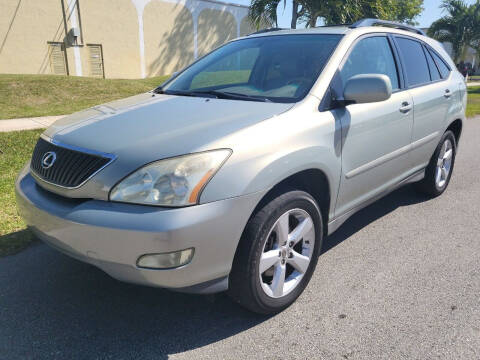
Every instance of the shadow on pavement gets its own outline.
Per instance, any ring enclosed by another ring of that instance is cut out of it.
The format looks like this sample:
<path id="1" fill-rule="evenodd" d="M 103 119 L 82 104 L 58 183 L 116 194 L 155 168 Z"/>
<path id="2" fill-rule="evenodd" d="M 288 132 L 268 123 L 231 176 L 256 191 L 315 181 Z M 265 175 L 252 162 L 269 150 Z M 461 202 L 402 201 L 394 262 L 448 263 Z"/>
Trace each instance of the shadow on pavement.
<path id="1" fill-rule="evenodd" d="M 403 206 L 407 206 L 427 201 L 427 197 L 415 191 L 414 186 L 411 184 L 400 188 L 385 197 L 378 200 L 355 214 L 351 217 L 335 232 L 324 241 L 323 246 L 322 253 L 328 251 L 371 223 L 390 213 L 396 209 Z"/>
<path id="2" fill-rule="evenodd" d="M 234 304 L 224 294 L 203 296 L 175 293 L 161 289 L 138 286 L 118 282 L 94 267 L 74 260 L 42 244 L 37 244 L 16 255 L 0 259 L 0 359 L 50 358 L 73 359 L 79 358 L 146 359 L 162 359 L 171 354 L 190 350 L 222 340 L 254 326 L 269 318 L 253 314 Z"/>
<path id="3" fill-rule="evenodd" d="M 118 282 L 94 267 L 69 258 L 42 244 L 33 246 L 19 254 L 0 259 L 0 355 L 4 359 L 33 358 L 109 358 L 122 359 L 126 358 L 161 359 L 173 354 L 201 347 L 224 339 L 246 330 L 268 319 L 251 313 L 234 304 L 223 294 L 213 296 L 202 296 L 183 294 Z M 324 243 L 326 252 L 365 226 L 399 207 L 417 203 L 427 199 L 415 193 L 409 185 L 364 209 L 351 218 Z"/>
<path id="4" fill-rule="evenodd" d="M 0 244 L 1 242 L 0 251 L 0 257 L 14 254 L 20 251 L 29 246 L 32 242 L 38 241 L 32 232 L 26 229 L 18 231 L 9 233 L 4 235 L 0 235 Z"/>

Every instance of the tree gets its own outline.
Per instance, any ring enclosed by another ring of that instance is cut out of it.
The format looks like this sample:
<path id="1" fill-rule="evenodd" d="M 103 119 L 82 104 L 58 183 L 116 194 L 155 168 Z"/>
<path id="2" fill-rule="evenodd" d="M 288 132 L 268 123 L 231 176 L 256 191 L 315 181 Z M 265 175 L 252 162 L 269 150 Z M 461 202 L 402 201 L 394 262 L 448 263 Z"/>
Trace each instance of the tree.
<path id="1" fill-rule="evenodd" d="M 423 5 L 423 0 L 415 0 L 411 1 L 405 0 L 399 0 L 398 5 L 396 10 L 395 19 L 392 19 L 400 22 L 412 25 L 419 25 L 414 19 L 424 10 Z"/>
<path id="2" fill-rule="evenodd" d="M 291 24 L 292 29 L 296 27 L 297 22 L 305 23 L 309 27 L 315 27 L 319 19 L 327 25 L 334 24 L 351 23 L 363 18 L 371 17 L 404 22 L 412 24 L 414 20 L 422 11 L 423 0 L 293 0 Z M 279 0 L 252 0 L 249 13 L 250 18 L 253 24 L 259 29 L 261 22 L 268 24 L 278 26 L 277 15 L 277 8 L 282 2 Z M 283 0 L 284 8 L 287 0 Z"/>
<path id="3" fill-rule="evenodd" d="M 320 18 L 326 25 L 335 24 L 345 24 L 352 23 L 363 18 L 376 18 L 380 19 L 404 22 L 412 24 L 414 20 L 423 10 L 423 0 L 328 0 L 324 1 L 320 0 L 306 0 L 311 3 L 307 8 L 311 11 L 307 14 L 309 26 L 314 26 Z"/>
<path id="4" fill-rule="evenodd" d="M 453 58 L 456 63 L 463 57 L 469 46 L 476 48 L 480 41 L 480 2 L 478 1 L 472 5 L 468 5 L 462 0 L 443 0 L 441 6 L 447 14 L 433 23 L 428 31 L 428 35 L 436 39 L 441 42 L 447 42 L 451 43 L 452 47 Z"/>
<path id="5" fill-rule="evenodd" d="M 253 26 L 257 29 L 264 27 L 273 26 L 278 27 L 277 10 L 280 4 L 283 3 L 283 7 L 285 8 L 287 0 L 283 0 L 283 2 L 279 0 L 252 0 L 249 9 L 249 13 L 248 15 Z M 299 18 L 303 16 L 304 12 L 301 8 L 299 1 L 293 0 L 292 6 L 291 21 L 291 29 L 295 29 Z"/>
<path id="6" fill-rule="evenodd" d="M 251 23 L 258 29 L 263 26 L 267 25 L 275 25 L 275 27 L 278 27 L 277 14 L 277 10 L 280 0 L 252 0 L 249 10 L 248 15 Z"/>

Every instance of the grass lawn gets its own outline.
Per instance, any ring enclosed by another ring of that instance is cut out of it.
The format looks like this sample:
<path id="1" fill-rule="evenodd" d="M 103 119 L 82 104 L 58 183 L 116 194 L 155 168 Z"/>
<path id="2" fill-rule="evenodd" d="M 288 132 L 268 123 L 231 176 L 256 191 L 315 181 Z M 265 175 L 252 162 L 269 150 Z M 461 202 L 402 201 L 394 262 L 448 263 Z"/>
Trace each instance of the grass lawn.
<path id="1" fill-rule="evenodd" d="M 43 130 L 26 131 L 0 133 L 0 217 L 0 256 L 2 256 L 14 253 L 22 249 L 30 243 L 34 239 L 31 233 L 25 229 L 25 225 L 23 221 L 17 213 L 14 191 L 14 181 L 17 174 L 30 157 L 34 146 L 40 134 Z"/>
<path id="2" fill-rule="evenodd" d="M 99 104 L 147 91 L 163 83 L 169 76 L 130 80 L 124 79 L 99 79 L 83 77 L 74 77 L 51 75 L 16 75 L 0 74 L 0 119 L 69 114 Z M 206 79 L 199 77 L 194 80 L 195 85 L 201 84 L 205 86 L 222 83 L 227 79 L 228 81 L 237 80 L 241 82 L 248 78 L 248 71 L 230 72 L 227 77 L 221 72 L 212 78 Z M 480 87 L 468 87 L 469 94 L 467 116 L 473 116 L 480 113 Z"/>
<path id="3" fill-rule="evenodd" d="M 476 115 L 480 115 L 480 86 L 475 86 L 477 87 L 469 87 L 468 90 L 468 95 L 467 108 L 466 113 L 467 117 L 475 116 Z"/>
<path id="4" fill-rule="evenodd" d="M 18 75 L 0 74 L 0 119 L 4 119 L 68 114 L 96 105 L 150 90 L 164 82 L 170 76 L 165 76 L 143 79 L 128 80 L 120 79 L 101 79 L 82 77 L 50 75 Z"/>

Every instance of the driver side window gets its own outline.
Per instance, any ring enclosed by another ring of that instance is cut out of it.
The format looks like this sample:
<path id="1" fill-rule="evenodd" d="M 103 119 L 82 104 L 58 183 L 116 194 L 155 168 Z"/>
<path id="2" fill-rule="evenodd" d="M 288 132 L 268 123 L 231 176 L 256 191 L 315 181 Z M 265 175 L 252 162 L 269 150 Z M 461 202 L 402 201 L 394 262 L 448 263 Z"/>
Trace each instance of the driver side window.
<path id="1" fill-rule="evenodd" d="M 353 76 L 360 74 L 383 74 L 389 76 L 392 86 L 392 90 L 396 90 L 399 89 L 399 84 L 397 68 L 388 39 L 384 36 L 376 36 L 374 37 L 369 37 L 359 41 L 355 46 L 341 70 L 340 75 L 343 85 Z"/>

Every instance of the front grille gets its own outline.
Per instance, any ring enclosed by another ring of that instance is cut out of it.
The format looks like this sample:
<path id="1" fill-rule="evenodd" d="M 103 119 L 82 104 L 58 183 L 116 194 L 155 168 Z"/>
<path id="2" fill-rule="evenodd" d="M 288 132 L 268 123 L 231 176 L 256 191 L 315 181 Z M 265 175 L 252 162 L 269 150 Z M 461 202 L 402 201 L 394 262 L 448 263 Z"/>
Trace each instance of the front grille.
<path id="1" fill-rule="evenodd" d="M 95 173 L 108 164 L 112 159 L 107 157 L 83 152 L 60 146 L 40 138 L 37 143 L 34 149 L 31 164 L 31 169 L 37 176 L 46 181 L 63 187 L 72 188 L 78 187 L 86 181 Z M 49 152 L 55 152 L 56 158 L 52 166 L 48 168 L 42 167 L 42 162 L 44 155 Z"/>

